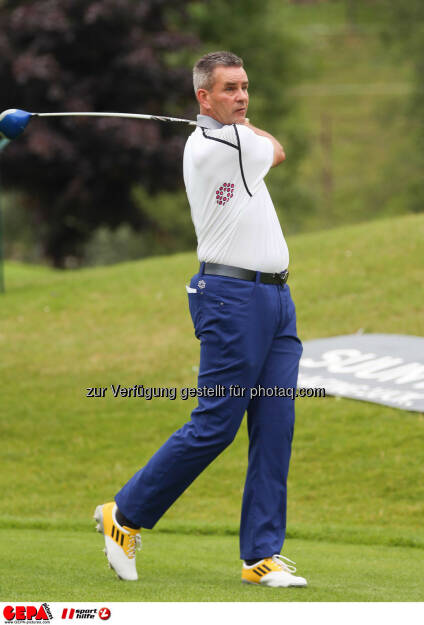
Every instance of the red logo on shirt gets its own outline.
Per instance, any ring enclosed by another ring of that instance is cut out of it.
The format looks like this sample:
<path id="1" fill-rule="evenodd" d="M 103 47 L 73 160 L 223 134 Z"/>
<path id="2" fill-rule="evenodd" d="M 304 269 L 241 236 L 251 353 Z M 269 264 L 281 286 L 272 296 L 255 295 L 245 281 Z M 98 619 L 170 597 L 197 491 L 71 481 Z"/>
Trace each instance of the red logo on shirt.
<path id="1" fill-rule="evenodd" d="M 235 186 L 233 183 L 225 182 L 216 190 L 216 201 L 218 205 L 225 205 L 233 196 Z"/>

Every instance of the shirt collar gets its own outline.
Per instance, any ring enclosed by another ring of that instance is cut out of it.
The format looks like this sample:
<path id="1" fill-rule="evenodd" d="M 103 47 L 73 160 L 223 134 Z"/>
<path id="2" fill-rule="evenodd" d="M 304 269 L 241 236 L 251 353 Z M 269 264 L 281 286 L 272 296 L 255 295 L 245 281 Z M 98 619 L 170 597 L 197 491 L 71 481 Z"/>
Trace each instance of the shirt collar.
<path id="1" fill-rule="evenodd" d="M 197 114 L 197 123 L 202 127 L 209 129 L 216 129 L 221 128 L 225 126 L 215 119 L 209 116 L 201 114 Z"/>

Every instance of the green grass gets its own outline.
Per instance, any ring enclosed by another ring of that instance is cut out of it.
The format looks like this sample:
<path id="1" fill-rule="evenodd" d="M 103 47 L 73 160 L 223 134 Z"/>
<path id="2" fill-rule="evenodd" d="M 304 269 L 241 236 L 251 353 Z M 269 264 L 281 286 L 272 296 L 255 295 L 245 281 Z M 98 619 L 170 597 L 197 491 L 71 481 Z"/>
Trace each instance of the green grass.
<path id="1" fill-rule="evenodd" d="M 422 550 L 397 547 L 363 546 L 294 540 L 287 540 L 287 553 L 300 564 L 299 573 L 308 576 L 309 588 L 272 589 L 245 585 L 240 582 L 241 565 L 238 559 L 237 538 L 225 536 L 194 536 L 145 532 L 143 549 L 138 556 L 139 581 L 132 583 L 119 582 L 108 568 L 102 550 L 103 538 L 85 532 L 21 530 L 3 530 L 5 539 L 0 546 L 0 562 L 2 569 L 8 571 L 7 594 L 4 598 L 11 602 L 20 600 L 79 601 L 288 601 L 422 601 L 424 597 L 422 586 Z"/>
<path id="2" fill-rule="evenodd" d="M 52 580 L 41 581 L 56 600 L 83 588 L 101 598 L 103 576 L 94 555 L 101 539 L 84 534 L 96 504 L 109 499 L 175 429 L 187 420 L 195 401 L 85 398 L 85 387 L 115 384 L 171 387 L 196 386 L 199 345 L 193 334 L 184 285 L 196 268 L 195 254 L 182 254 L 109 267 L 62 272 L 10 263 L 6 264 L 6 293 L 0 296 L 0 438 L 3 442 L 0 487 L 4 501 L 0 518 L 3 558 L 20 562 L 29 557 L 26 570 L 17 567 L 7 583 L 7 596 L 24 597 L 36 569 L 53 560 Z M 301 600 L 332 600 L 343 596 L 338 573 L 349 562 L 349 575 L 356 576 L 355 552 L 363 570 L 365 553 L 373 565 L 372 581 L 385 569 L 389 581 L 393 572 L 384 568 L 395 554 L 404 559 L 410 552 L 411 564 L 399 567 L 413 581 L 424 542 L 424 470 L 422 460 L 424 416 L 374 404 L 331 398 L 298 400 L 296 431 L 289 479 L 288 556 L 297 559 L 301 572 L 315 580 Z M 297 305 L 299 334 L 303 340 L 358 331 L 424 335 L 424 310 L 422 297 L 424 216 L 408 216 L 289 238 L 291 254 L 291 289 Z M 227 581 L 238 575 L 237 530 L 246 464 L 247 438 L 244 423 L 234 443 L 201 475 L 146 537 L 147 573 L 156 566 L 150 559 L 157 551 L 179 560 L 173 547 L 200 536 L 191 549 L 190 561 L 213 561 Z M 66 584 L 57 578 L 68 548 L 71 555 L 79 551 L 100 587 L 80 577 L 74 556 Z M 389 587 L 365 580 L 352 585 L 352 600 L 381 600 Z M 416 597 L 414 585 L 408 581 L 397 586 L 399 600 Z M 210 599 L 234 596 L 219 585 L 208 594 Z M 114 597 L 136 592 L 118 584 Z M 183 598 L 193 591 L 179 587 L 171 597 Z M 236 585 L 238 597 L 254 596 Z M 45 545 L 56 536 L 51 550 Z M 200 575 L 194 564 L 190 574 Z M 224 551 L 227 564 L 219 561 Z"/>

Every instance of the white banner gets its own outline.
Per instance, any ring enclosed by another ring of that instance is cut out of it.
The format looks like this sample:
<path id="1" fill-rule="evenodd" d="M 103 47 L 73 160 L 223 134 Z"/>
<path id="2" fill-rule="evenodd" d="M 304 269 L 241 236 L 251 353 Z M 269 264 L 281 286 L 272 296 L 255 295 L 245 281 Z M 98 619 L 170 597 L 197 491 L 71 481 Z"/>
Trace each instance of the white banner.
<path id="1" fill-rule="evenodd" d="M 328 395 L 346 397 L 385 405 L 411 411 L 424 412 L 424 337 L 383 334 L 355 334 L 307 341 L 303 344 L 304 350 L 300 365 L 298 388 L 325 388 Z"/>

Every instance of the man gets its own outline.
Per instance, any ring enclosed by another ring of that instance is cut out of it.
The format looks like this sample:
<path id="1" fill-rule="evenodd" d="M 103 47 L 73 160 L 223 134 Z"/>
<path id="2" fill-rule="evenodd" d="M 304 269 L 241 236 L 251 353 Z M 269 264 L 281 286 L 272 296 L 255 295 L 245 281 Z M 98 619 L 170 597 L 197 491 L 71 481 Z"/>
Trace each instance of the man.
<path id="1" fill-rule="evenodd" d="M 270 134 L 251 125 L 246 117 L 249 99 L 247 76 L 240 58 L 228 51 L 206 54 L 193 69 L 194 90 L 200 107 L 199 125 L 187 141 L 184 156 L 184 179 L 198 241 L 199 270 L 187 288 L 190 310 L 196 334 L 201 342 L 198 388 L 224 385 L 225 395 L 200 397 L 189 422 L 172 435 L 141 470 L 133 476 L 110 503 L 97 507 L 95 514 L 99 531 L 104 532 L 108 561 L 121 579 L 136 580 L 135 551 L 140 539 L 139 528 L 151 528 L 186 488 L 234 439 L 246 410 L 248 415 L 249 451 L 248 467 L 241 514 L 240 543 L 243 582 L 275 587 L 306 586 L 306 579 L 292 575 L 296 571 L 280 553 L 285 536 L 286 516 L 286 486 L 294 424 L 294 400 L 288 395 L 264 396 L 266 389 L 277 387 L 291 390 L 296 386 L 302 346 L 297 336 L 294 304 L 287 283 L 288 251 L 275 210 L 263 179 L 269 170 L 285 161 L 284 147 Z"/>

